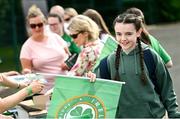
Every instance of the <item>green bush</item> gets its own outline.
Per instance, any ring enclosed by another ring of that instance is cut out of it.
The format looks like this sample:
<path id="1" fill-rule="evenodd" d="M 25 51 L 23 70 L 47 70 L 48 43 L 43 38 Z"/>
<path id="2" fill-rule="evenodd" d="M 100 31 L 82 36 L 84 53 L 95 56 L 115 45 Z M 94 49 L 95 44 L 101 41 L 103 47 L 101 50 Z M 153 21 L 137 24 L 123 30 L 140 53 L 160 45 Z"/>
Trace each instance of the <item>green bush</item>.
<path id="1" fill-rule="evenodd" d="M 159 8 L 160 12 L 162 16 L 162 20 L 161 21 L 169 22 L 173 22 L 180 21 L 180 1 L 178 0 L 158 0 L 158 3 L 160 7 Z"/>
<path id="2" fill-rule="evenodd" d="M 12 48 L 14 47 L 6 46 L 5 47 L 1 47 L 0 50 L 0 55 L 1 53 L 0 57 L 2 62 L 0 64 L 0 72 L 10 71 L 11 70 L 15 70 L 19 71 L 20 67 L 19 63 L 19 59 L 17 55 L 18 54 L 14 52 L 16 51 Z"/>

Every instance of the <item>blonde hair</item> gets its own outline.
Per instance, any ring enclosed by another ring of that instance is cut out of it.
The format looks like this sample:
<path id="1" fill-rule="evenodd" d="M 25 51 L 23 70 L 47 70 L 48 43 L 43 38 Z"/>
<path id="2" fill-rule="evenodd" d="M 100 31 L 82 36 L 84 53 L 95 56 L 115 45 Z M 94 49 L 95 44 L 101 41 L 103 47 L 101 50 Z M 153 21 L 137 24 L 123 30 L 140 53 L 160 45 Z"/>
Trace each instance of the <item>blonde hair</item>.
<path id="1" fill-rule="evenodd" d="M 71 17 L 77 16 L 78 15 L 77 11 L 73 8 L 65 8 L 65 14 Z"/>
<path id="2" fill-rule="evenodd" d="M 73 17 L 68 28 L 70 31 L 79 32 L 87 32 L 89 33 L 88 40 L 89 41 L 94 41 L 98 39 L 99 34 L 99 30 L 98 26 L 93 20 L 86 16 L 82 15 L 78 15 L 74 17 Z"/>
<path id="3" fill-rule="evenodd" d="M 35 4 L 33 5 L 29 8 L 27 18 L 26 16 L 27 24 L 29 24 L 29 19 L 32 18 L 39 16 L 41 17 L 44 23 L 46 23 L 46 20 L 44 15 L 40 9 L 41 8 L 38 8 Z"/>
<path id="4" fill-rule="evenodd" d="M 52 14 L 56 14 L 63 18 L 64 18 L 64 12 L 65 12 L 63 7 L 59 5 L 54 5 L 56 6 L 52 6 L 50 10 L 51 15 Z"/>

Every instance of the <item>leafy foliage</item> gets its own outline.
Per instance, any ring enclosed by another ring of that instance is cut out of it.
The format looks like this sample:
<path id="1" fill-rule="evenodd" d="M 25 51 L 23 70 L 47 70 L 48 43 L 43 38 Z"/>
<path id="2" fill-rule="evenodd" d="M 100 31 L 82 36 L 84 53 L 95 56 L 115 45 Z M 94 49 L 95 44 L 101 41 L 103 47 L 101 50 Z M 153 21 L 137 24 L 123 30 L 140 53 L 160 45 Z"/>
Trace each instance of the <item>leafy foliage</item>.
<path id="1" fill-rule="evenodd" d="M 171 22 L 174 21 L 179 21 L 180 19 L 180 11 L 179 13 L 180 9 L 180 1 L 178 0 L 158 0 L 158 2 L 160 6 L 159 10 L 160 10 L 163 20 Z"/>
<path id="2" fill-rule="evenodd" d="M 10 21 L 8 17 L 10 17 L 10 8 L 9 1 L 7 0 L 1 0 L 0 3 L 0 21 L 1 27 L 0 34 L 0 38 L 3 39 L 2 35 L 3 36 L 6 36 L 7 34 L 7 30 L 5 29 L 10 29 Z"/>

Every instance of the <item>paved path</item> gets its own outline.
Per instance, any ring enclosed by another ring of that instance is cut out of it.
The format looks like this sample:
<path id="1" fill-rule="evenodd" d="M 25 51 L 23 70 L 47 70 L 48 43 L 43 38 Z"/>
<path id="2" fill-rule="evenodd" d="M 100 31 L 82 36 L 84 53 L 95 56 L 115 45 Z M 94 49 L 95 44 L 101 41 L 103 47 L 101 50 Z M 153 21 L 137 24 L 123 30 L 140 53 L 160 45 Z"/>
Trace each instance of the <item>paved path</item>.
<path id="1" fill-rule="evenodd" d="M 170 69 L 169 70 L 171 74 L 172 78 L 174 82 L 173 82 L 175 90 L 177 95 L 179 106 L 179 112 L 180 110 L 180 23 L 174 23 L 176 24 L 163 25 L 151 26 L 147 28 L 149 28 L 149 32 L 154 36 L 159 39 L 159 40 L 162 45 L 171 56 L 173 61 L 174 66 Z"/>

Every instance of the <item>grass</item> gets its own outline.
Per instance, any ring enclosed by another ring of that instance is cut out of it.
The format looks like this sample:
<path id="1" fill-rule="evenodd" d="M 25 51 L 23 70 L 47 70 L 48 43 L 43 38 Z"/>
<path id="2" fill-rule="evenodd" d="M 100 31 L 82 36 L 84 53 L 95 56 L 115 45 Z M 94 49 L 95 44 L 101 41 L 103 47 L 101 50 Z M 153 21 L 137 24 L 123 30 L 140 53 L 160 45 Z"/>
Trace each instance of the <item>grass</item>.
<path id="1" fill-rule="evenodd" d="M 19 71 L 20 67 L 19 62 L 19 52 L 20 54 L 19 50 L 14 49 L 14 48 L 9 46 L 5 47 L 2 47 L 1 45 L 0 52 L 0 58 L 2 62 L 0 64 L 0 72 L 3 72 L 13 70 Z"/>

